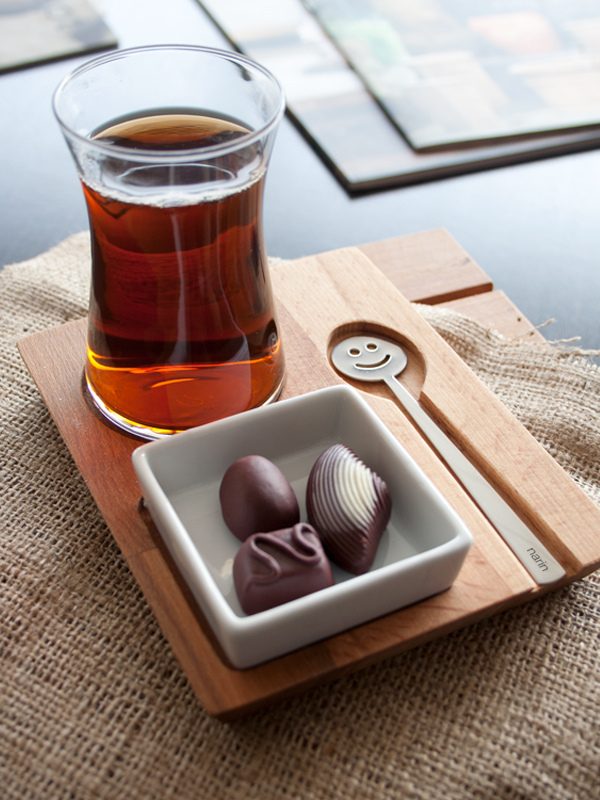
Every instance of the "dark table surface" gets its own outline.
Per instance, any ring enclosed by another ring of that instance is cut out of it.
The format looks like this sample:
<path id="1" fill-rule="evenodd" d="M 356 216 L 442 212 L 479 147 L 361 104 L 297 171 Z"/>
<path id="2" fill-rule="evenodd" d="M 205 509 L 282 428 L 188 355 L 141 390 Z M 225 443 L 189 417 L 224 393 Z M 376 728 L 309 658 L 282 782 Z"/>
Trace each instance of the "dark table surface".
<path id="1" fill-rule="evenodd" d="M 555 319 L 543 332 L 551 340 L 579 337 L 582 348 L 600 349 L 600 223 L 600 150 L 562 156 L 351 198 L 289 120 L 285 119 L 279 131 L 266 187 L 265 232 L 269 255 L 293 258 L 341 247 L 442 227 L 453 236 L 536 326 Z M 36 256 L 69 235 L 88 228 L 82 193 L 71 159 L 51 111 L 51 97 L 56 86 L 67 72 L 90 55 L 0 74 L 0 229 L 0 267 Z M 229 46 L 195 0 L 99 0 L 96 6 L 124 47 L 158 43 L 190 43 L 218 47 Z"/>

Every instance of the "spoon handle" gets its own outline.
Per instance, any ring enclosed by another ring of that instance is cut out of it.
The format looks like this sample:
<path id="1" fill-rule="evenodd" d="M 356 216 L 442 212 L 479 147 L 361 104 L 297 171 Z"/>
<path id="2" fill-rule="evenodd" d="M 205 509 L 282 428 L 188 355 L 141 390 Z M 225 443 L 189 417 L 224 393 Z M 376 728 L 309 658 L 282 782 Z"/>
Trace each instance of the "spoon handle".
<path id="1" fill-rule="evenodd" d="M 394 393 L 403 408 L 498 532 L 517 558 L 536 581 L 540 585 L 552 583 L 564 577 L 566 573 L 561 565 L 485 478 L 428 415 L 399 381 L 393 378 L 385 378 L 385 382 Z"/>

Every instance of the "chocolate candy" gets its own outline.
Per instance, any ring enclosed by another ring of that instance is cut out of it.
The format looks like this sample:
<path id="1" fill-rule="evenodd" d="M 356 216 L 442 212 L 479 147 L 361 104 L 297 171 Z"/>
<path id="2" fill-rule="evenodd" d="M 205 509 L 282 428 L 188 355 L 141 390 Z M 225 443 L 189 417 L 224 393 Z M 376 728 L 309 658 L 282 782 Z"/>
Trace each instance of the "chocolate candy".
<path id="1" fill-rule="evenodd" d="M 253 533 L 277 530 L 290 527 L 298 522 L 300 518 L 298 501 L 290 484 L 279 468 L 265 457 L 257 455 L 249 455 L 234 462 L 227 470 L 220 485 L 219 494 L 223 518 L 230 531 L 242 542 Z"/>
<path id="2" fill-rule="evenodd" d="M 326 450 L 316 461 L 309 476 L 307 487 L 307 505 L 308 519 L 316 529 L 330 558 L 344 569 L 354 574 L 362 574 L 372 566 L 381 536 L 390 519 L 391 511 L 391 499 L 386 483 L 370 469 L 346 445 L 338 444 Z"/>
<path id="3" fill-rule="evenodd" d="M 234 560 L 233 567 L 234 584 L 242 609 L 248 614 L 254 614 L 333 585 L 333 578 L 330 565 L 318 535 L 312 526 L 306 523 L 299 523 L 289 528 L 270 532 L 253 534 L 243 542 Z"/>

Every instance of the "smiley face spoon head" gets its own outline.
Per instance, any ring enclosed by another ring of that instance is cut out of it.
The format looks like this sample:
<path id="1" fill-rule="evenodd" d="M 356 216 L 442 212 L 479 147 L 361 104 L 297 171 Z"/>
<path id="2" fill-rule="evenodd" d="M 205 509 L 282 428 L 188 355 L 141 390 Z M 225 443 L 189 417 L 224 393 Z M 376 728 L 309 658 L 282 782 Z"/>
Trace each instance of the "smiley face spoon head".
<path id="1" fill-rule="evenodd" d="M 389 341 L 373 335 L 361 335 L 347 338 L 338 343 L 333 349 L 331 355 L 332 362 L 337 371 L 346 376 L 356 380 L 369 381 L 383 381 L 388 382 L 403 371 L 407 364 L 407 355 L 401 347 Z"/>

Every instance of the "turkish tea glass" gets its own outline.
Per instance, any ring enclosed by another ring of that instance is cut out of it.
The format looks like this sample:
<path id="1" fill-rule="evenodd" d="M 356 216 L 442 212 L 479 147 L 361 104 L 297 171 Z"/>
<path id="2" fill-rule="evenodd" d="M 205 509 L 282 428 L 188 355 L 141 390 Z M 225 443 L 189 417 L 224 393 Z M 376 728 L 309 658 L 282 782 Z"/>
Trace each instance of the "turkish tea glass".
<path id="1" fill-rule="evenodd" d="M 100 412 L 118 427 L 143 438 L 159 438 L 271 402 L 280 394 L 284 376 L 284 362 L 263 237 L 263 187 L 276 131 L 284 111 L 284 96 L 278 81 L 258 63 L 234 53 L 193 46 L 156 46 L 117 51 L 86 63 L 65 78 L 54 95 L 54 111 L 75 162 L 87 204 L 90 225 L 92 265 L 85 376 L 88 391 Z"/>

